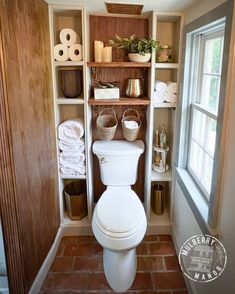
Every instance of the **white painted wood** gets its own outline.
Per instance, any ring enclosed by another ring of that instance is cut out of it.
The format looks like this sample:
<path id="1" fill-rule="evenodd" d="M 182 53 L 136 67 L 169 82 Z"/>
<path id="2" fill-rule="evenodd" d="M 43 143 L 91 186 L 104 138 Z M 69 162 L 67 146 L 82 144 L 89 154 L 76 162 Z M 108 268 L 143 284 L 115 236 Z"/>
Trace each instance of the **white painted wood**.
<path id="1" fill-rule="evenodd" d="M 65 98 L 57 98 L 56 100 L 56 104 L 68 105 L 69 103 L 69 105 L 80 104 L 84 104 L 84 99 L 80 98 L 71 99 Z"/>
<path id="2" fill-rule="evenodd" d="M 152 170 L 152 161 L 151 164 L 151 182 L 164 181 L 171 182 L 169 193 L 169 209 L 161 216 L 155 216 L 150 207 L 149 216 L 150 214 L 149 225 L 152 231 L 155 224 L 160 230 L 170 230 L 171 226 L 174 195 L 174 182 L 175 176 L 174 167 L 175 129 L 176 125 L 175 116 L 175 111 L 167 111 L 167 109 L 177 109 L 177 103 L 153 103 L 154 111 L 153 110 L 152 125 L 153 125 L 152 132 L 154 131 L 154 127 L 158 128 L 160 122 L 163 123 L 167 123 L 167 127 L 169 131 L 169 135 L 171 140 L 170 153 L 170 170 L 162 174 L 156 172 Z M 154 12 L 153 14 L 155 20 L 152 27 L 153 37 L 159 40 L 157 35 L 158 27 L 162 29 L 160 32 L 166 44 L 173 45 L 171 42 L 175 35 L 174 29 L 178 30 L 179 39 L 176 43 L 176 47 L 178 44 L 178 51 L 175 55 L 177 63 L 154 63 L 154 78 L 153 83 L 155 83 L 155 79 L 161 79 L 165 81 L 170 79 L 174 81 L 179 81 L 179 65 L 181 60 L 181 56 L 180 52 L 182 48 L 183 15 L 181 12 Z M 167 31 L 170 35 L 168 36 L 163 36 Z M 151 202 L 151 198 L 149 198 L 149 207 Z M 150 190 L 151 188 L 151 183 L 150 184 Z M 153 142 L 152 138 L 151 142 Z"/>
<path id="3" fill-rule="evenodd" d="M 154 103 L 154 108 L 176 108 L 177 104 L 178 103 L 168 103 L 164 102 L 162 103 Z"/>
<path id="4" fill-rule="evenodd" d="M 177 63 L 155 63 L 155 68 L 158 69 L 177 69 L 179 68 L 179 64 Z"/>
<path id="5" fill-rule="evenodd" d="M 159 181 L 172 181 L 173 179 L 172 171 L 171 169 L 166 172 L 164 173 L 159 173 L 153 170 L 151 172 L 151 180 L 152 182 Z"/>
<path id="6" fill-rule="evenodd" d="M 56 236 L 52 246 L 49 251 L 47 256 L 42 265 L 28 293 L 29 294 L 38 294 L 47 275 L 53 262 L 57 252 L 59 245 L 61 241 L 62 235 L 62 230 L 63 229 L 59 228 Z"/>
<path id="7" fill-rule="evenodd" d="M 53 86 L 54 107 L 55 119 L 55 127 L 57 150 L 58 176 L 59 182 L 59 195 L 60 205 L 61 225 L 64 225 L 67 231 L 71 227 L 75 233 L 75 228 L 86 228 L 85 232 L 90 224 L 88 220 L 91 220 L 91 205 L 90 186 L 87 182 L 91 182 L 89 164 L 91 158 L 87 142 L 89 141 L 87 117 L 87 101 L 88 99 L 86 87 L 87 86 L 86 79 L 86 31 L 85 27 L 86 17 L 85 8 L 78 5 L 50 5 L 49 8 L 50 33 L 51 53 L 52 76 Z M 60 123 L 64 120 L 78 115 L 84 117 L 86 161 L 86 175 L 72 176 L 61 176 L 59 172 L 59 154 L 60 152 L 58 147 L 57 128 Z M 57 28 L 55 24 L 55 14 L 59 17 L 60 27 L 63 27 L 63 21 L 65 21 L 64 26 L 68 23 L 75 25 L 77 22 L 81 24 L 81 28 L 75 27 L 78 29 L 81 36 L 81 42 L 83 46 L 83 60 L 78 62 L 73 61 L 59 62 L 54 60 L 53 55 L 53 47 L 56 42 L 55 37 Z M 64 184 L 64 180 L 74 180 L 76 179 L 86 180 L 87 188 L 88 217 L 84 220 L 78 221 L 80 222 L 70 220 L 65 214 L 64 210 L 63 192 Z M 59 87 L 58 80 L 58 68 L 65 67 L 69 66 L 75 68 L 83 68 L 83 81 L 84 97 L 80 98 L 70 99 L 59 97 L 58 92 Z M 77 230 L 77 234 L 79 234 L 80 230 Z"/>
<path id="8" fill-rule="evenodd" d="M 83 61 L 63 61 L 65 62 L 61 61 L 54 61 L 53 59 L 53 65 L 56 67 L 61 66 L 65 67 L 72 66 L 83 66 Z"/>
<path id="9" fill-rule="evenodd" d="M 70 180 L 79 179 L 86 179 L 86 175 L 82 175 L 74 176 L 61 175 L 61 177 L 60 175 L 61 179 L 72 179 Z"/>

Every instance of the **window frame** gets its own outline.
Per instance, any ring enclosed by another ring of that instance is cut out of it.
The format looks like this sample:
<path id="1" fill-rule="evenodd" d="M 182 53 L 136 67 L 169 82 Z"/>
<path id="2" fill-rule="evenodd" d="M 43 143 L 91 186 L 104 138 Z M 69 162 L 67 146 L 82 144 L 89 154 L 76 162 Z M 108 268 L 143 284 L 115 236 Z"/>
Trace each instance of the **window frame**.
<path id="1" fill-rule="evenodd" d="M 218 116 L 216 111 L 213 112 L 212 109 L 201 103 L 202 89 L 203 78 L 204 72 L 204 62 L 206 46 L 206 42 L 215 38 L 220 37 L 224 37 L 224 29 L 225 23 L 219 23 L 212 27 L 213 28 L 203 29 L 191 34 L 192 49 L 190 53 L 190 57 L 192 58 L 192 63 L 191 72 L 195 74 L 196 78 L 194 80 L 191 76 L 189 86 L 189 92 L 191 97 L 189 120 L 188 150 L 187 151 L 186 167 L 201 191 L 202 191 L 202 195 L 209 206 L 211 192 L 210 190 L 210 194 L 203 185 L 201 180 L 198 177 L 194 171 L 190 166 L 191 150 L 191 145 L 193 140 L 197 143 L 199 143 L 193 139 L 192 132 L 194 119 L 194 110 L 196 110 L 210 118 L 214 120 L 218 123 Z M 213 157 L 205 149 L 203 144 L 202 148 L 213 160 L 213 170 L 214 168 L 214 154 Z M 220 74 L 215 74 L 215 76 L 219 76 L 221 80 L 221 71 Z M 218 109 L 219 102 L 221 97 L 218 97 L 218 102 L 217 107 Z M 222 60 L 223 58 L 223 49 L 222 51 Z"/>

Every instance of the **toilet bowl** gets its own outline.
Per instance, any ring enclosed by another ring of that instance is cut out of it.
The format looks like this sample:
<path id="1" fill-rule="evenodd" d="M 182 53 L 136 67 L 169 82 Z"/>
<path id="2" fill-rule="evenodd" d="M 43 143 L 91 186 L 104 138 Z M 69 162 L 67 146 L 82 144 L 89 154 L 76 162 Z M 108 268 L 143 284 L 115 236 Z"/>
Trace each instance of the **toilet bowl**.
<path id="1" fill-rule="evenodd" d="M 147 226 L 147 222 L 145 212 L 143 206 L 136 193 L 132 190 L 130 185 L 135 183 L 137 176 L 138 159 L 145 149 L 142 141 L 131 142 L 121 141 L 102 142 L 98 141 L 93 144 L 93 151 L 99 159 L 102 182 L 107 185 L 107 188 L 100 198 L 95 208 L 92 221 L 92 226 L 93 232 L 98 242 L 103 248 L 103 265 L 106 278 L 111 288 L 118 293 L 124 292 L 130 288 L 135 278 L 137 266 L 136 248 L 142 240 L 145 234 Z"/>

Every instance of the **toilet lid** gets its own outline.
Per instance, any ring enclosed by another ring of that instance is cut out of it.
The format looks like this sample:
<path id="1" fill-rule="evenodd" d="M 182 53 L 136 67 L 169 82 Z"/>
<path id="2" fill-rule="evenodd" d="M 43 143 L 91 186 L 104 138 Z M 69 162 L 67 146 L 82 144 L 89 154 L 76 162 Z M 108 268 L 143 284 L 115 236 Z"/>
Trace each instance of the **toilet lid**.
<path id="1" fill-rule="evenodd" d="M 96 216 L 101 228 L 104 233 L 117 237 L 119 236 L 122 237 L 128 236 L 134 233 L 138 229 L 138 225 L 145 219 L 145 214 L 143 206 L 141 202 L 135 192 L 129 188 L 113 188 L 105 191 L 102 195 L 96 206 Z"/>

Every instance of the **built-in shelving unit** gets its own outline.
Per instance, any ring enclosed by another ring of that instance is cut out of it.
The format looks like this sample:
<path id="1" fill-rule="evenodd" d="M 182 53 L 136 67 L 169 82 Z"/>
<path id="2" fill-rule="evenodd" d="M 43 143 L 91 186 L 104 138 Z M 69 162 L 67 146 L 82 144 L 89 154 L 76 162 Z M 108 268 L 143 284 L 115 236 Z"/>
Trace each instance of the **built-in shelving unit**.
<path id="1" fill-rule="evenodd" d="M 58 176 L 61 220 L 62 226 L 73 228 L 81 228 L 77 231 L 77 235 L 83 232 L 82 227 L 90 225 L 91 215 L 91 201 L 92 194 L 89 183 L 91 183 L 89 171 L 90 162 L 89 141 L 89 136 L 90 132 L 87 131 L 87 106 L 86 75 L 86 52 L 85 48 L 86 44 L 85 17 L 85 10 L 83 7 L 76 5 L 50 5 L 49 11 L 50 31 L 51 53 L 52 78 L 53 86 L 54 107 L 55 119 L 56 144 L 57 148 Z M 66 120 L 75 117 L 83 117 L 85 133 L 84 138 L 85 140 L 86 174 L 66 175 L 60 173 L 60 152 L 58 143 L 57 130 L 59 124 Z M 67 215 L 64 204 L 64 198 L 63 193 L 64 185 L 73 181 L 86 181 L 88 215 L 80 221 L 71 220 Z M 79 34 L 80 38 L 78 43 L 82 44 L 83 52 L 83 59 L 80 61 L 58 61 L 54 60 L 53 51 L 54 46 L 60 43 L 59 36 L 59 31 L 64 28 L 72 28 Z M 69 98 L 63 97 L 60 74 L 60 70 L 79 70 L 82 72 L 83 80 L 83 92 L 79 97 L 73 98 Z M 73 230 L 69 233 L 74 234 Z"/>
<path id="2" fill-rule="evenodd" d="M 149 149 L 149 162 L 147 174 L 149 178 L 146 190 L 146 194 L 148 198 L 146 208 L 150 228 L 152 229 L 155 224 L 161 230 L 170 232 L 171 222 L 171 216 L 173 200 L 174 186 L 174 167 L 175 131 L 176 122 L 175 119 L 175 114 L 177 110 L 177 101 L 172 103 L 164 102 L 159 103 L 154 100 L 152 94 L 152 101 L 149 115 L 151 123 L 149 141 L 153 143 Z M 156 57 L 154 54 L 153 58 L 152 89 L 154 89 L 155 80 L 159 80 L 164 82 L 169 81 L 179 82 L 179 70 L 183 23 L 183 13 L 165 12 L 153 12 L 153 16 L 152 27 L 153 37 L 157 39 L 160 43 L 160 45 L 171 45 L 173 62 L 171 63 L 155 63 Z M 163 123 L 167 129 L 169 151 L 167 155 L 167 163 L 170 169 L 163 173 L 155 172 L 152 167 L 154 159 L 153 156 L 153 149 L 152 147 L 155 141 L 155 130 L 159 130 L 159 128 Z M 167 183 L 169 188 L 165 192 L 165 209 L 163 215 L 156 215 L 151 208 L 151 198 L 153 185 L 157 183 Z"/>
<path id="3" fill-rule="evenodd" d="M 124 111 L 128 108 L 134 108 L 139 112 L 141 123 L 141 128 L 138 139 L 145 141 L 145 153 L 141 156 L 139 164 L 138 179 L 133 188 L 144 204 L 148 222 L 149 233 L 169 233 L 171 228 L 171 215 L 173 199 L 174 181 L 174 167 L 173 163 L 174 155 L 175 114 L 177 110 L 177 103 L 156 103 L 153 98 L 155 79 L 166 81 L 179 81 L 180 56 L 183 22 L 183 14 L 173 12 L 150 12 L 144 16 L 123 16 L 111 14 L 92 15 L 86 16 L 84 7 L 76 5 L 50 5 L 50 22 L 51 48 L 59 42 L 59 30 L 65 27 L 71 27 L 80 33 L 83 50 L 83 60 L 78 62 L 71 61 L 59 62 L 54 60 L 52 51 L 52 74 L 55 115 L 56 137 L 58 125 L 66 119 L 83 115 L 85 126 L 86 162 L 86 175 L 70 176 L 61 175 L 58 168 L 61 217 L 62 227 L 66 229 L 66 235 L 73 235 L 90 233 L 93 210 L 97 201 L 105 189 L 100 179 L 98 160 L 92 153 L 92 143 L 99 138 L 96 129 L 96 119 L 100 111 L 107 107 L 114 109 L 120 123 Z M 107 44 L 108 40 L 116 35 L 127 36 L 135 34 L 139 37 L 147 37 L 152 36 L 162 44 L 173 45 L 173 63 L 156 63 L 156 51 L 152 51 L 151 61 L 143 63 L 130 62 L 127 55 L 119 55 L 113 48 L 113 63 L 94 62 L 94 40 L 100 40 Z M 67 215 L 64 206 L 63 191 L 64 185 L 74 180 L 82 180 L 87 182 L 87 194 L 88 216 L 79 221 L 71 221 Z M 153 149 L 154 131 L 163 123 L 167 126 L 169 151 L 167 157 L 167 162 L 170 169 L 164 173 L 160 173 L 153 170 Z M 83 73 L 83 93 L 77 98 L 64 98 L 60 86 L 59 71 L 62 69 L 80 69 Z M 121 98 L 117 99 L 94 99 L 94 87 L 99 80 L 104 81 L 118 81 Z M 167 187 L 166 203 L 164 213 L 157 216 L 151 208 L 152 186 L 157 183 L 161 183 Z M 131 98 L 125 97 L 127 78 L 142 78 L 144 94 L 142 98 Z M 117 130 L 114 139 L 123 139 L 121 124 L 119 123 Z M 89 36 L 86 36 L 86 21 L 89 21 Z M 57 154 L 59 163 L 59 148 Z"/>

